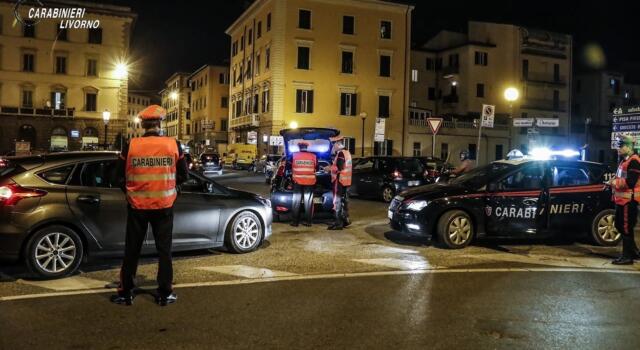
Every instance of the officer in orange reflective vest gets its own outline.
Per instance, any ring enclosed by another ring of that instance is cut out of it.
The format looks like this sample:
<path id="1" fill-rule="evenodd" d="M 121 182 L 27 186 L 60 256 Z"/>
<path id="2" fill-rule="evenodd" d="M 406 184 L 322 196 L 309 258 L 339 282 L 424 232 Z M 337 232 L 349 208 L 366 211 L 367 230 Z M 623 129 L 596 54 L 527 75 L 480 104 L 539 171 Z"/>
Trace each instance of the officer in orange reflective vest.
<path id="1" fill-rule="evenodd" d="M 128 207 L 125 246 L 125 255 L 120 273 L 120 282 L 117 294 L 111 297 L 111 301 L 118 304 L 131 305 L 135 296 L 133 292 L 139 257 L 142 245 L 149 225 L 151 225 L 159 258 L 159 266 L 157 276 L 158 287 L 156 301 L 160 305 L 164 306 L 178 299 L 172 288 L 173 272 L 171 255 L 173 220 L 173 207 L 177 194 L 177 186 L 188 178 L 187 166 L 182 153 L 180 143 L 175 139 L 161 136 L 161 122 L 167 111 L 159 105 L 151 105 L 139 113 L 145 132 L 143 137 L 133 138 L 128 146 L 124 147 L 118 163 L 118 170 L 128 203 Z"/>
<path id="2" fill-rule="evenodd" d="M 300 204 L 301 200 L 304 202 L 305 216 L 306 217 L 304 226 L 312 226 L 313 210 L 313 192 L 316 182 L 316 173 L 317 161 L 315 153 L 307 152 L 308 143 L 304 142 L 298 143 L 299 152 L 293 153 L 292 159 L 292 176 L 294 183 L 292 202 L 292 226 L 298 226 L 300 217 Z"/>
<path id="3" fill-rule="evenodd" d="M 618 154 L 623 158 L 618 168 L 615 178 L 610 181 L 614 192 L 613 198 L 616 205 L 615 226 L 618 231 L 622 234 L 623 247 L 621 256 L 612 262 L 612 264 L 621 265 L 628 265 L 633 264 L 634 259 L 640 258 L 637 247 L 635 243 L 634 230 L 637 221 L 638 209 L 638 203 L 640 199 L 640 158 L 634 152 L 634 139 L 630 136 L 625 136 L 618 141 Z"/>
<path id="4" fill-rule="evenodd" d="M 351 185 L 352 179 L 352 160 L 350 152 L 345 149 L 342 136 L 337 136 L 331 139 L 334 144 L 332 150 L 334 156 L 333 163 L 330 167 L 333 191 L 334 216 L 335 220 L 333 224 L 328 227 L 329 230 L 341 230 L 345 227 L 350 225 L 350 221 L 348 211 L 348 189 Z"/>

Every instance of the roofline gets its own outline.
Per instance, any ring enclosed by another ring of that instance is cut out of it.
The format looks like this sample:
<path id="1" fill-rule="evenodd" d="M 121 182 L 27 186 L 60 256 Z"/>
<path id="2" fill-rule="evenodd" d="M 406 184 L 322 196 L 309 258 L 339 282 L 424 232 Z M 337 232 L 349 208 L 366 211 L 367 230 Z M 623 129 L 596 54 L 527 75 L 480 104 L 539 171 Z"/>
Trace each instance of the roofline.
<path id="1" fill-rule="evenodd" d="M 168 83 L 171 79 L 172 81 L 174 77 L 177 76 L 181 75 L 186 76 L 188 77 L 190 73 L 186 72 L 174 72 L 169 78 L 165 80 L 165 84 L 169 84 Z"/>
<path id="2" fill-rule="evenodd" d="M 208 67 L 217 68 L 229 69 L 229 66 L 212 64 L 206 64 L 202 66 L 188 76 L 188 79 L 192 79 L 191 78 L 202 70 L 203 70 Z"/>

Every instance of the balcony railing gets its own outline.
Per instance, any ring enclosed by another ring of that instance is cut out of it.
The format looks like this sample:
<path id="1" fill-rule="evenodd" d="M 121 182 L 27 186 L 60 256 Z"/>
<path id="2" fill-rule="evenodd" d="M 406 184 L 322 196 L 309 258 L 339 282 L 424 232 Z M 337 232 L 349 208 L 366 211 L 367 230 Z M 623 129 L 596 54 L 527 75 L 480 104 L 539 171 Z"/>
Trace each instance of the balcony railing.
<path id="1" fill-rule="evenodd" d="M 559 100 L 539 99 L 528 98 L 523 100 L 521 107 L 527 109 L 542 110 L 547 111 L 566 112 L 566 101 Z"/>
<path id="2" fill-rule="evenodd" d="M 529 72 L 523 76 L 523 80 L 530 82 L 549 84 L 560 85 L 566 85 L 567 81 L 566 76 L 554 76 L 554 74 L 534 72 Z"/>
<path id="3" fill-rule="evenodd" d="M 258 114 L 251 114 L 233 118 L 230 119 L 230 128 L 256 127 L 260 126 L 260 119 Z"/>
<path id="4" fill-rule="evenodd" d="M 444 76 L 448 76 L 456 74 L 460 73 L 459 72 L 459 65 L 455 65 L 451 66 L 447 66 L 442 68 L 442 75 Z"/>
<path id="5" fill-rule="evenodd" d="M 73 117 L 75 112 L 75 108 L 54 109 L 50 108 L 21 107 L 9 106 L 0 106 L 0 113 L 4 114 L 8 114 L 24 116 L 32 116 L 55 117 Z"/>

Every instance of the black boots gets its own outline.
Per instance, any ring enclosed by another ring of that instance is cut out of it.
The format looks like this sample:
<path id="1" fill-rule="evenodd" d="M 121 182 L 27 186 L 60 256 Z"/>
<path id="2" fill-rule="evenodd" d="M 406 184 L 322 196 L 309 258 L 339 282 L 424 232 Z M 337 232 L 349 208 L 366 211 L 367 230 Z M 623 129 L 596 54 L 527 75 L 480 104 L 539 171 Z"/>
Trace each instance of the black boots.
<path id="1" fill-rule="evenodd" d="M 111 302 L 116 304 L 121 305 L 131 306 L 135 297 L 134 294 L 129 293 L 123 294 L 118 293 L 120 294 L 111 295 L 110 300 Z"/>
<path id="2" fill-rule="evenodd" d="M 613 266 L 614 265 L 631 265 L 634 263 L 634 259 L 622 256 L 612 261 Z"/>
<path id="3" fill-rule="evenodd" d="M 161 306 L 167 306 L 168 304 L 172 304 L 176 302 L 177 300 L 177 295 L 174 293 L 172 293 L 166 296 L 161 296 L 159 295 L 156 300 L 157 304 Z"/>

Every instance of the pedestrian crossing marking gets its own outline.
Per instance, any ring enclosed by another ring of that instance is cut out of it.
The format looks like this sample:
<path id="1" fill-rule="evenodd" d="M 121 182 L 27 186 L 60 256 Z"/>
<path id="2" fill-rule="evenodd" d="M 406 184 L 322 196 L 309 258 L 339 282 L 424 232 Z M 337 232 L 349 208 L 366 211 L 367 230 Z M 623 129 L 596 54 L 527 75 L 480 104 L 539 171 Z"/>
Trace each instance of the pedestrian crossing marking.
<path id="1" fill-rule="evenodd" d="M 259 268 L 250 266 L 240 265 L 226 265 L 224 266 L 213 266 L 197 267 L 196 269 L 220 273 L 230 275 L 253 279 L 258 278 L 263 278 L 284 277 L 295 276 L 299 274 L 282 271 L 272 270 L 264 268 Z"/>
<path id="2" fill-rule="evenodd" d="M 438 268 L 436 266 L 432 265 L 426 260 L 408 260 L 389 258 L 375 258 L 373 259 L 352 259 L 352 261 L 368 264 L 382 266 L 391 268 L 399 270 L 425 270 Z"/>
<path id="3" fill-rule="evenodd" d="M 88 289 L 104 288 L 109 282 L 102 281 L 79 276 L 74 276 L 72 277 L 64 278 L 53 280 L 35 281 L 19 279 L 17 283 L 58 291 L 66 291 Z"/>

